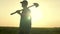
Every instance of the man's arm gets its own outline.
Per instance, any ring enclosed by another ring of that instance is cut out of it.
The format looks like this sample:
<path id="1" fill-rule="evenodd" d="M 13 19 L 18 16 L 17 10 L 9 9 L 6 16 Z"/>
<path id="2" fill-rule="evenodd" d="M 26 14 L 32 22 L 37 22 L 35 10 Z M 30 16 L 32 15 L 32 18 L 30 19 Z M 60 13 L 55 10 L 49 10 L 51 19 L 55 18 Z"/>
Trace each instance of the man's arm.
<path id="1" fill-rule="evenodd" d="M 17 11 L 10 14 L 11 15 L 15 14 L 16 13 L 21 14 L 20 11 L 22 10 L 17 10 Z"/>
<path id="2" fill-rule="evenodd" d="M 15 11 L 17 12 L 17 14 L 21 15 L 23 13 L 19 13 L 22 11 L 20 10 Z"/>

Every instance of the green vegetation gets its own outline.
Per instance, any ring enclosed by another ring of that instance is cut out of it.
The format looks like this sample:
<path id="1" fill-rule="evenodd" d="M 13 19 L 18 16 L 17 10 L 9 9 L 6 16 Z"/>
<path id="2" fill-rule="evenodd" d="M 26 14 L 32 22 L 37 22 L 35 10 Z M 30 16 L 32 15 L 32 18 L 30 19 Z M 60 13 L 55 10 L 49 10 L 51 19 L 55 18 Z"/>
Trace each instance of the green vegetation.
<path id="1" fill-rule="evenodd" d="M 31 30 L 31 34 L 60 34 L 60 28 L 32 28 Z M 17 28 L 19 27 L 0 27 L 0 34 L 18 34 L 19 29 Z"/>

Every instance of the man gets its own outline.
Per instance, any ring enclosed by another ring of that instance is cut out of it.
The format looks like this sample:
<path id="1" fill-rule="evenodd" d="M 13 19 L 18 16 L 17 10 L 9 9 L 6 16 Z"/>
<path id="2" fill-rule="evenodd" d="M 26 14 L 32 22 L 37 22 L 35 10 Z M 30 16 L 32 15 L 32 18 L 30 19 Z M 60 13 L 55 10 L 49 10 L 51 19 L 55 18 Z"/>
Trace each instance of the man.
<path id="1" fill-rule="evenodd" d="M 21 3 L 23 8 L 22 13 L 20 13 L 20 10 L 17 10 L 17 12 L 20 16 L 21 15 L 20 25 L 19 30 L 20 28 L 19 34 L 29 34 L 30 33 L 31 25 L 31 18 L 30 13 L 31 13 L 27 6 L 28 4 L 29 3 L 25 0 L 25 1 L 19 3 Z M 27 18 L 30 17 L 30 19 Z"/>

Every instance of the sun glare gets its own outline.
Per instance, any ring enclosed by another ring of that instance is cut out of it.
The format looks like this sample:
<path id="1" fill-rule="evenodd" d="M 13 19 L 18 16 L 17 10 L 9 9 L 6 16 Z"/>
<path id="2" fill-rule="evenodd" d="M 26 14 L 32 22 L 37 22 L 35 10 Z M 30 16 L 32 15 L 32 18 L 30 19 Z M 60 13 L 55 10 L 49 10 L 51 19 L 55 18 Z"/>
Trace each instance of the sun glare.
<path id="1" fill-rule="evenodd" d="M 35 22 L 41 19 L 42 18 L 42 14 L 40 9 L 38 8 L 32 7 L 31 9 L 30 7 L 32 19 L 32 22 Z"/>

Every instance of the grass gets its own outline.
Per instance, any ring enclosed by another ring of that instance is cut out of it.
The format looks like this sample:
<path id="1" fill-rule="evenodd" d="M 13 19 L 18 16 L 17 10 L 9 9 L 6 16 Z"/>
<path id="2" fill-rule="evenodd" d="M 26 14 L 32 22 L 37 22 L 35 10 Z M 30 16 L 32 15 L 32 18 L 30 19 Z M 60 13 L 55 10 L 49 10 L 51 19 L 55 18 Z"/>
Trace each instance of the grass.
<path id="1" fill-rule="evenodd" d="M 31 34 L 60 34 L 60 28 L 32 28 L 31 30 Z M 18 34 L 18 29 L 19 31 L 18 27 L 0 27 L 0 34 Z"/>

